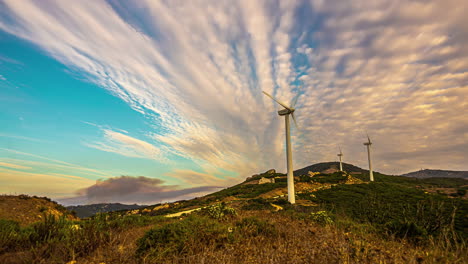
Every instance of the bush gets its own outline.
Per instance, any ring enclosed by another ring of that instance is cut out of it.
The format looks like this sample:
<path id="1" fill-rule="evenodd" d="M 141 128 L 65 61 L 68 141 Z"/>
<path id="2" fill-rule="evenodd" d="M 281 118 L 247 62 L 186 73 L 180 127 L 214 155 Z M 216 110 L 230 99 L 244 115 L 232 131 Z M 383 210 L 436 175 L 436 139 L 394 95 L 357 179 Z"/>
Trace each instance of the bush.
<path id="1" fill-rule="evenodd" d="M 311 220 L 322 225 L 329 225 L 333 223 L 333 221 L 332 219 L 326 211 L 317 211 L 319 212 L 314 212 L 310 214 Z"/>
<path id="2" fill-rule="evenodd" d="M 10 220 L 8 220 L 0 219 L 0 253 L 6 251 L 15 247 L 18 241 L 19 231 L 20 233 L 20 227 L 18 223 L 14 221 Z"/>
<path id="3" fill-rule="evenodd" d="M 388 222 L 385 226 L 386 230 L 391 234 L 399 238 L 407 238 L 413 241 L 417 242 L 422 240 L 426 238 L 427 236 L 427 230 L 415 223 L 414 222 L 402 221 L 395 220 L 395 221 Z"/>
<path id="4" fill-rule="evenodd" d="M 225 202 L 213 205 L 212 205 L 203 209 L 201 213 L 210 217 L 211 218 L 218 220 L 224 220 L 237 215 L 236 209 L 226 206 Z"/>
<path id="5" fill-rule="evenodd" d="M 389 233 L 388 227 L 392 232 L 401 233 L 394 223 L 401 223 L 397 225 L 403 225 L 403 223 L 414 223 L 416 226 L 407 226 L 411 232 L 422 233 L 418 231 L 418 227 L 424 229 L 428 236 L 438 236 L 443 230 L 447 229 L 456 231 L 460 236 L 466 236 L 466 215 L 468 211 L 468 201 L 460 199 L 449 199 L 437 195 L 425 194 L 424 191 L 414 188 L 409 188 L 400 184 L 382 183 L 375 182 L 367 184 L 340 185 L 324 190 L 320 190 L 314 193 L 315 197 L 309 198 L 335 214 L 339 214 L 344 215 L 360 223 L 369 223 L 379 228 L 382 233 Z M 393 221 L 393 225 L 388 223 Z"/>
<path id="6" fill-rule="evenodd" d="M 191 216 L 181 221 L 168 224 L 161 227 L 157 227 L 150 230 L 141 238 L 137 242 L 137 249 L 136 254 L 140 257 L 149 257 L 159 259 L 172 254 L 187 254 L 205 247 L 212 246 L 219 247 L 227 243 L 233 239 L 232 235 L 228 226 L 224 224 L 209 218 Z"/>

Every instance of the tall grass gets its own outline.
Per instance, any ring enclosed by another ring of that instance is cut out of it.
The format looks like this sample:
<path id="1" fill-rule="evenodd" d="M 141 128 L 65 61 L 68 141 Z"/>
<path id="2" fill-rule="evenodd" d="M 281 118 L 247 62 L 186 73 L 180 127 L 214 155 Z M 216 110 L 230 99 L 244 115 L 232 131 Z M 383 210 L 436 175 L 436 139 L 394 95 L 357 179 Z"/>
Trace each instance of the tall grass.
<path id="1" fill-rule="evenodd" d="M 157 222 L 160 217 L 137 216 L 110 217 L 107 215 L 98 215 L 91 219 L 83 221 L 71 221 L 62 216 L 58 218 L 51 215 L 44 214 L 43 221 L 38 222 L 26 227 L 21 227 L 15 221 L 0 220 L 0 256 L 2 253 L 28 251 L 23 262 L 35 262 L 35 260 L 48 259 L 47 263 L 63 263 L 64 260 L 71 260 L 89 255 L 100 247 L 105 247 L 117 233 L 129 228 L 147 225 L 151 223 Z"/>

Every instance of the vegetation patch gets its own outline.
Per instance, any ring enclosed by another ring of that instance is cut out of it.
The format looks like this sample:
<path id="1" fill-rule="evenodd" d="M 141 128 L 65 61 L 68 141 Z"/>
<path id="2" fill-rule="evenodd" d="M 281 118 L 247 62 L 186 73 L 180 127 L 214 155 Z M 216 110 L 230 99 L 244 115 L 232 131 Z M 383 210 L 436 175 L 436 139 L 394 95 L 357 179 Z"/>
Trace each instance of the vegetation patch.
<path id="1" fill-rule="evenodd" d="M 228 225 L 207 217 L 196 216 L 189 216 L 189 217 L 177 222 L 167 224 L 161 227 L 154 228 L 147 232 L 137 243 L 138 247 L 136 253 L 138 257 L 147 259 L 160 260 L 166 256 L 174 254 L 188 254 L 200 248 L 211 246 L 220 247 L 232 240 L 233 238 L 230 232 Z"/>
<path id="2" fill-rule="evenodd" d="M 202 209 L 201 214 L 205 215 L 213 219 L 220 220 L 224 220 L 237 216 L 237 211 L 233 208 L 226 205 L 227 204 L 223 202 L 221 203 L 215 204 Z"/>
<path id="3" fill-rule="evenodd" d="M 333 224 L 333 221 L 329 214 L 325 211 L 321 210 L 321 211 L 311 213 L 310 216 L 311 220 L 322 225 L 328 225 Z"/>
<path id="4" fill-rule="evenodd" d="M 254 198 L 256 199 L 251 199 L 245 202 L 245 204 L 240 208 L 243 210 L 271 210 L 276 209 L 270 204 L 272 203 L 268 200 L 263 198 Z"/>
<path id="5" fill-rule="evenodd" d="M 415 237 L 419 240 L 424 239 L 426 235 L 436 236 L 450 233 L 456 234 L 454 238 L 467 235 L 466 220 L 468 209 L 466 200 L 458 199 L 449 199 L 442 196 L 428 194 L 419 189 L 406 187 L 400 184 L 378 183 L 347 185 L 340 185 L 314 192 L 314 196 L 307 196 L 313 201 L 320 204 L 332 212 L 350 217 L 358 222 L 367 223 L 378 226 L 380 230 L 398 236 Z"/>

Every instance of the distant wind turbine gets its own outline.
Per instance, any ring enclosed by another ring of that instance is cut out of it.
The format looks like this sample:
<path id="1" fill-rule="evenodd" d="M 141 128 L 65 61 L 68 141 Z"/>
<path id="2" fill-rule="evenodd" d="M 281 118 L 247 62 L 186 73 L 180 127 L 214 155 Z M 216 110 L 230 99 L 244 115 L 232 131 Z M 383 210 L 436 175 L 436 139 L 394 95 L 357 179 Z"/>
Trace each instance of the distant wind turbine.
<path id="1" fill-rule="evenodd" d="M 340 153 L 336 155 L 339 157 L 340 165 L 340 171 L 343 171 L 342 164 L 342 159 L 343 153 L 342 155 L 341 147 L 339 147 Z"/>
<path id="2" fill-rule="evenodd" d="M 370 148 L 372 144 L 372 143 L 368 135 L 367 134 L 368 142 L 362 143 L 367 146 L 368 157 L 369 167 L 369 171 L 370 181 L 374 181 L 374 179 L 373 175 L 371 159 Z"/>
<path id="3" fill-rule="evenodd" d="M 274 98 L 274 97 L 264 91 L 263 93 L 285 108 L 277 112 L 281 116 L 285 116 L 286 139 L 287 169 L 287 177 L 288 197 L 288 201 L 292 204 L 296 203 L 295 202 L 294 180 L 293 169 L 292 156 L 291 143 L 290 128 L 289 115 L 291 115 L 294 122 L 297 128 L 296 118 L 295 120 L 294 113 L 295 109 Z M 292 105 L 294 105 L 297 100 L 298 96 L 297 95 Z"/>

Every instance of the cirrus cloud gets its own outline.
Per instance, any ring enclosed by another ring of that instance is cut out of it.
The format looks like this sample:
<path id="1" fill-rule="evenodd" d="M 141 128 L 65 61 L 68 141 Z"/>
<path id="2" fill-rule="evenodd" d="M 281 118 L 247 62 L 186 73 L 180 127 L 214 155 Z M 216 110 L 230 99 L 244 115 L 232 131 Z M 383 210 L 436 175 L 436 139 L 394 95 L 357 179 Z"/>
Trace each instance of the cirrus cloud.
<path id="1" fill-rule="evenodd" d="M 295 163 L 297 167 L 320 161 L 335 159 L 337 146 L 342 145 L 346 161 L 362 166 L 366 164 L 365 150 L 362 144 L 367 130 L 374 141 L 376 170 L 394 173 L 430 166 L 455 169 L 467 169 L 459 151 L 449 148 L 467 144 L 468 117 L 463 114 L 467 108 L 468 80 L 468 19 L 462 12 L 468 4 L 462 1 L 338 1 L 203 1 L 179 2 L 140 1 L 131 7 L 120 1 L 103 2 L 21 1 L 5 0 L 2 5 L 0 24 L 1 29 L 33 43 L 57 60 L 120 98 L 151 121 L 155 130 L 146 132 L 155 142 L 146 142 L 112 130 L 105 130 L 102 143 L 87 143 L 91 147 L 132 157 L 152 157 L 161 162 L 166 156 L 159 150 L 193 160 L 211 176 L 223 170 L 234 171 L 244 176 L 273 167 L 284 170 L 284 123 L 275 113 L 276 105 L 260 93 L 263 89 L 286 101 L 290 101 L 296 93 L 302 94 L 297 105 L 297 117 L 302 131 L 293 131 Z M 440 151 L 446 145 L 447 151 Z"/>

